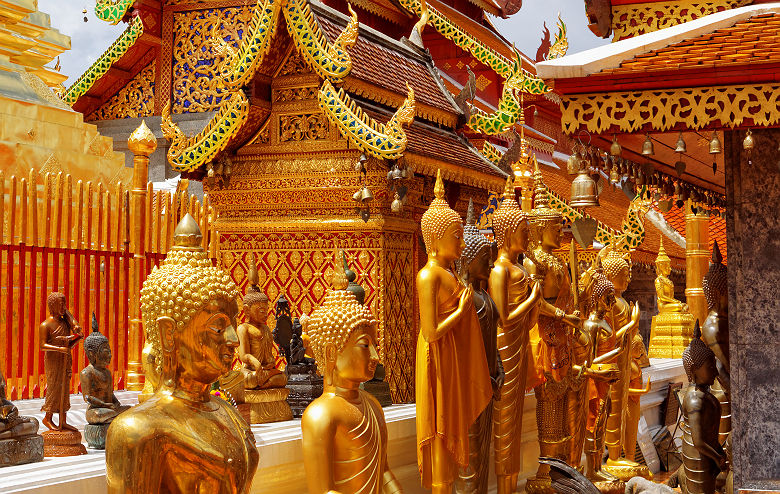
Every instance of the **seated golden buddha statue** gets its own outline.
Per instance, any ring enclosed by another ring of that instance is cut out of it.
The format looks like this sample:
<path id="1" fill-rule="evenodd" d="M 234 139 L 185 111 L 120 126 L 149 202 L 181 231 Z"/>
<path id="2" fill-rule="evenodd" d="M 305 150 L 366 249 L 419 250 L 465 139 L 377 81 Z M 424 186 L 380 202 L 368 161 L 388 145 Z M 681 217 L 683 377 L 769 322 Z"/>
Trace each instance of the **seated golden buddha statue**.
<path id="1" fill-rule="evenodd" d="M 248 273 L 249 287 L 243 301 L 244 311 L 249 321 L 238 326 L 237 331 L 239 339 L 238 357 L 242 363 L 243 385 L 243 401 L 250 406 L 250 423 L 265 423 L 292 419 L 292 412 L 286 399 L 290 391 L 285 387 L 287 383 L 287 375 L 275 367 L 275 358 L 273 354 L 274 344 L 272 335 L 265 322 L 268 314 L 268 297 L 259 289 L 259 277 L 256 265 L 256 259 L 253 252 L 253 261 Z"/>
<path id="2" fill-rule="evenodd" d="M 655 284 L 659 314 L 652 318 L 650 343 L 649 344 L 649 356 L 655 358 L 680 358 L 684 350 L 690 342 L 695 318 L 689 311 L 688 305 L 674 298 L 674 284 L 668 277 L 671 272 L 671 261 L 666 253 L 661 239 L 661 245 L 655 262 L 657 275 Z"/>
<path id="3" fill-rule="evenodd" d="M 148 335 L 156 335 L 149 343 L 148 355 L 151 362 L 160 364 L 158 387 L 150 398 L 115 418 L 109 428 L 106 440 L 107 493 L 168 494 L 213 493 L 236 494 L 248 492 L 259 460 L 252 431 L 234 407 L 209 393 L 210 385 L 230 369 L 239 340 L 235 330 L 238 289 L 228 275 L 214 266 L 201 245 L 201 232 L 194 218 L 188 213 L 174 230 L 174 244 L 160 267 L 153 270 L 144 283 L 141 292 L 142 319 Z"/>
<path id="4" fill-rule="evenodd" d="M 44 456 L 43 437 L 37 434 L 39 426 L 38 420 L 33 417 L 24 417 L 19 415 L 17 407 L 6 398 L 6 381 L 1 371 L 0 373 L 0 467 L 42 461 Z"/>
<path id="5" fill-rule="evenodd" d="M 369 309 L 359 304 L 353 293 L 347 290 L 348 282 L 338 253 L 334 253 L 333 289 L 328 291 L 321 306 L 312 313 L 307 323 L 307 327 L 318 368 L 323 371 L 324 392 L 307 407 L 302 418 L 303 453 L 308 485 L 310 494 L 389 494 L 403 491 L 388 466 L 387 459 L 387 430 L 382 407 L 372 395 L 360 389 L 360 384 L 371 379 L 379 361 L 377 347 L 377 322 Z"/>
<path id="6" fill-rule="evenodd" d="M 421 220 L 421 228 L 428 257 L 427 264 L 417 273 L 416 284 L 420 316 L 420 328 L 416 352 L 416 400 L 417 458 L 423 486 L 436 494 L 451 493 L 458 467 L 467 468 L 469 464 L 469 428 L 489 404 L 493 395 L 491 381 L 480 326 L 473 299 L 473 288 L 465 286 L 453 271 L 453 263 L 460 258 L 464 247 L 462 219 L 447 205 L 441 174 L 439 170 L 434 188 L 435 198 Z"/>

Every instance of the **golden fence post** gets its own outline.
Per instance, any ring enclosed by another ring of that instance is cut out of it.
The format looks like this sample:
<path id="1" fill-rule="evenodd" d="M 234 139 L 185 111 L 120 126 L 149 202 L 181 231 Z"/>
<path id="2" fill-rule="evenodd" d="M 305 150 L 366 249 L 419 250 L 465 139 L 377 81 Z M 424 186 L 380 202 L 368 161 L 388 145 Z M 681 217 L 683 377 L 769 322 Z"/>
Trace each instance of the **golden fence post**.
<path id="1" fill-rule="evenodd" d="M 142 264 L 145 257 L 145 219 L 146 208 L 149 156 L 156 150 L 157 142 L 153 134 L 143 120 L 141 124 L 128 138 L 128 147 L 134 155 L 133 162 L 134 166 L 132 190 L 130 192 L 129 223 L 130 251 L 133 255 L 130 269 L 129 292 L 129 327 L 127 390 L 142 391 L 144 384 L 144 377 L 141 359 L 141 347 L 142 324 L 140 317 L 140 284 Z"/>

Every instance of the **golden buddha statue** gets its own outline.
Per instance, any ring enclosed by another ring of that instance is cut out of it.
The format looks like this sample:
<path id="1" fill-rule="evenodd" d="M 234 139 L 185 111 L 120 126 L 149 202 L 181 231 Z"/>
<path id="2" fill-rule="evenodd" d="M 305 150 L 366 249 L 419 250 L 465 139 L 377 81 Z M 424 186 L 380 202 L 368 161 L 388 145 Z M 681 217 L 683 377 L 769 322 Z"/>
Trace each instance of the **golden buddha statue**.
<path id="1" fill-rule="evenodd" d="M 109 494 L 140 494 L 212 492 L 236 494 L 249 492 L 259 458 L 251 429 L 233 406 L 209 393 L 210 385 L 229 370 L 239 341 L 235 330 L 238 289 L 228 275 L 214 266 L 201 246 L 202 236 L 196 221 L 188 213 L 174 230 L 174 244 L 160 267 L 152 270 L 141 290 L 142 318 L 147 335 L 157 335 L 149 342 L 147 362 L 159 367 L 156 392 L 144 402 L 116 417 L 109 427 L 106 442 L 107 485 Z"/>
<path id="2" fill-rule="evenodd" d="M 690 342 L 694 323 L 694 316 L 690 313 L 688 305 L 674 298 L 674 284 L 668 277 L 671 272 L 671 261 L 664 249 L 662 239 L 658 255 L 655 262 L 657 277 L 655 281 L 655 286 L 659 313 L 652 318 L 649 356 L 655 358 L 680 358 L 683 351 Z"/>
<path id="3" fill-rule="evenodd" d="M 403 491 L 387 465 L 387 430 L 383 411 L 378 401 L 369 393 L 360 389 L 360 384 L 371 379 L 379 362 L 377 347 L 377 322 L 369 309 L 358 303 L 353 293 L 347 290 L 348 283 L 339 253 L 334 251 L 333 289 L 325 295 L 322 305 L 311 314 L 307 326 L 317 366 L 323 371 L 324 393 L 312 402 L 303 413 L 302 424 L 304 464 L 310 494 L 390 494 Z"/>
<path id="4" fill-rule="evenodd" d="M 515 198 L 515 190 L 510 176 L 507 180 L 502 202 L 493 214 L 493 230 L 498 250 L 498 255 L 489 277 L 489 292 L 496 305 L 500 317 L 498 333 L 498 347 L 505 375 L 505 384 L 501 389 L 500 396 L 494 403 L 495 470 L 497 478 L 497 493 L 502 494 L 515 492 L 522 461 L 521 448 L 523 407 L 526 388 L 528 361 L 529 332 L 536 322 L 538 304 L 541 294 L 539 282 L 532 283 L 526 271 L 518 262 L 519 255 L 525 251 L 528 243 L 528 229 L 527 216 L 520 208 Z"/>
<path id="5" fill-rule="evenodd" d="M 539 303 L 538 324 L 530 333 L 530 342 L 536 373 L 527 385 L 534 386 L 537 403 L 536 414 L 540 455 L 570 461 L 571 425 L 579 420 L 569 406 L 570 383 L 573 377 L 570 342 L 573 333 L 581 324 L 581 319 L 575 310 L 568 271 L 563 263 L 553 255 L 552 250 L 560 247 L 563 216 L 549 207 L 549 199 L 537 164 L 534 171 L 535 191 L 535 204 L 530 214 L 531 242 L 524 265 L 532 280 L 537 280 L 541 285 L 542 298 Z M 530 493 L 553 492 L 550 486 L 549 465 L 540 464 L 536 476 L 529 479 L 525 490 Z"/>
<path id="6" fill-rule="evenodd" d="M 621 328 L 626 327 L 628 332 L 621 334 L 619 330 L 615 338 L 625 340 L 627 344 L 614 360 L 620 373 L 618 379 L 612 386 L 610 397 L 611 407 L 607 419 L 604 439 L 610 457 L 602 469 L 624 481 L 637 476 L 652 479 L 652 475 L 647 467 L 633 461 L 634 450 L 624 449 L 626 435 L 633 438 L 631 449 L 635 447 L 639 415 L 637 407 L 633 416 L 637 422 L 632 425 L 627 422 L 628 410 L 634 403 L 629 401 L 629 396 L 634 396 L 638 407 L 639 396 L 631 394 L 630 387 L 634 382 L 634 365 L 639 373 L 639 386 L 641 386 L 641 370 L 634 357 L 637 337 L 644 352 L 642 339 L 638 332 L 638 324 L 632 324 L 630 304 L 623 298 L 623 293 L 627 288 L 631 278 L 630 254 L 620 252 L 614 248 L 607 246 L 599 252 L 598 259 L 608 280 L 612 283 L 615 290 L 615 303 L 605 316 L 612 327 Z M 629 431 L 633 427 L 633 432 Z"/>
<path id="7" fill-rule="evenodd" d="M 237 329 L 239 340 L 238 357 L 242 364 L 243 384 L 243 402 L 249 404 L 250 412 L 250 420 L 252 424 L 273 422 L 293 419 L 290 406 L 286 400 L 290 391 L 286 388 L 287 375 L 275 367 L 274 346 L 273 337 L 265 322 L 268 315 L 268 297 L 260 290 L 256 256 L 252 253 L 253 260 L 248 273 L 249 286 L 242 305 L 249 322 L 240 324 Z"/>
<path id="8" fill-rule="evenodd" d="M 450 493 L 458 468 L 467 468 L 469 463 L 469 450 L 468 429 L 490 402 L 493 392 L 479 322 L 474 305 L 472 287 L 465 287 L 453 271 L 453 262 L 460 258 L 464 245 L 461 217 L 448 206 L 444 198 L 444 188 L 439 170 L 434 188 L 435 198 L 420 220 L 423 238 L 428 255 L 428 263 L 417 273 L 416 282 L 420 314 L 420 329 L 416 353 L 416 420 L 418 465 L 423 486 L 437 493 Z"/>
<path id="9" fill-rule="evenodd" d="M 698 321 L 694 330 L 694 337 L 684 352 L 682 358 L 686 374 L 690 383 L 684 392 L 682 403 L 683 420 L 682 427 L 682 445 L 683 467 L 680 485 L 682 492 L 686 494 L 715 494 L 717 475 L 726 468 L 727 456 L 720 444 L 718 435 L 721 413 L 719 400 L 710 392 L 710 387 L 714 382 L 718 374 L 714 352 L 702 341 Z"/>
<path id="10" fill-rule="evenodd" d="M 478 316 L 493 393 L 493 402 L 498 399 L 505 379 L 504 371 L 497 344 L 497 329 L 499 321 L 499 314 L 495 303 L 486 290 L 492 266 L 493 245 L 479 231 L 475 225 L 475 213 L 473 203 L 470 199 L 464 234 L 465 247 L 459 262 L 459 272 L 463 282 L 473 288 L 473 302 Z M 459 494 L 482 494 L 487 493 L 493 425 L 493 403 L 490 403 L 469 428 L 469 464 L 467 468 L 459 470 L 458 478 L 455 483 L 455 491 Z"/>
<path id="11" fill-rule="evenodd" d="M 643 338 L 638 332 L 634 332 L 633 338 L 631 342 L 631 355 L 629 379 L 629 386 L 627 392 L 627 398 L 623 416 L 623 427 L 622 446 L 624 453 L 624 457 L 613 461 L 610 456 L 607 461 L 607 465 L 602 468 L 619 477 L 621 472 L 628 476 L 627 470 L 632 469 L 636 475 L 652 480 L 652 474 L 646 466 L 636 463 L 635 455 L 638 431 L 638 424 L 641 416 L 640 405 L 640 396 L 650 391 L 651 383 L 650 378 L 643 389 L 642 384 L 643 380 L 642 373 L 642 362 L 647 358 Z M 609 435 L 609 418 L 606 431 Z M 606 443 L 609 452 L 610 444 Z M 634 462 L 639 468 L 633 466 Z"/>

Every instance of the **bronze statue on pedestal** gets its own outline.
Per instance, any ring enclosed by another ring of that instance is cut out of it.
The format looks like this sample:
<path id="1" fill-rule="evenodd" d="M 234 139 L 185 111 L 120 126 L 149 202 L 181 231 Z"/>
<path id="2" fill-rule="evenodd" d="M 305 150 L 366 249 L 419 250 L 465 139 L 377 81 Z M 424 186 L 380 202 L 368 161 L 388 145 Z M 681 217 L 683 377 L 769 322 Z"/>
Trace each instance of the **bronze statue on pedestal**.
<path id="1" fill-rule="evenodd" d="M 39 425 L 37 418 L 20 416 L 17 407 L 7 399 L 6 390 L 6 380 L 0 371 L 0 467 L 43 461 L 44 454 L 44 445 L 42 436 L 37 434 Z"/>
<path id="2" fill-rule="evenodd" d="M 47 298 L 47 305 L 51 315 L 39 326 L 40 348 L 44 353 L 44 366 L 46 378 L 46 395 L 41 411 L 46 412 L 42 423 L 51 430 L 43 433 L 45 449 L 45 456 L 68 456 L 86 454 L 86 449 L 81 443 L 81 434 L 76 428 L 67 423 L 67 412 L 70 408 L 70 384 L 72 373 L 72 350 L 83 336 L 81 328 L 67 309 L 65 294 L 53 291 Z M 55 413 L 59 415 L 59 422 L 55 426 L 52 420 Z"/>
<path id="3" fill-rule="evenodd" d="M 92 317 L 92 333 L 85 338 L 84 345 L 89 363 L 79 374 L 83 399 L 88 405 L 86 416 L 87 424 L 84 430 L 84 436 L 89 446 L 96 449 L 104 449 L 106 435 L 109 425 L 116 416 L 130 408 L 127 404 L 123 406 L 115 396 L 111 371 L 107 368 L 111 361 L 112 354 L 108 338 L 100 333 L 94 311 Z"/>

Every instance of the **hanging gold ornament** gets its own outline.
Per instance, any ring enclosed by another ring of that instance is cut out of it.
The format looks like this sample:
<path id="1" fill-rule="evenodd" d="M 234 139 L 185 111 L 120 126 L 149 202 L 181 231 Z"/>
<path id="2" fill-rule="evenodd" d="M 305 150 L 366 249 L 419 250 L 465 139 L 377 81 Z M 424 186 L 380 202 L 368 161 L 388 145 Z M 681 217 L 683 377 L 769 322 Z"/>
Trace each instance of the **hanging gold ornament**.
<path id="1" fill-rule="evenodd" d="M 650 137 L 649 132 L 647 135 L 646 133 L 646 138 L 643 144 L 642 153 L 640 153 L 644 156 L 650 156 L 654 155 L 654 145 Z"/>

